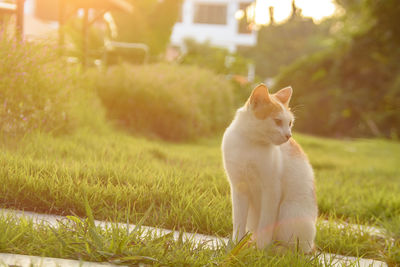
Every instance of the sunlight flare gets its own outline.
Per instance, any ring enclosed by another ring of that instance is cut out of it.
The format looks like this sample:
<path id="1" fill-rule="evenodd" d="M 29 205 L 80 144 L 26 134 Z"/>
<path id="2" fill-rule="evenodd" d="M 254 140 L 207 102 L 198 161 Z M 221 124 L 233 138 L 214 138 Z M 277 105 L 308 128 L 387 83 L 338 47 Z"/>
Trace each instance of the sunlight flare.
<path id="1" fill-rule="evenodd" d="M 274 19 L 276 23 L 281 23 L 287 20 L 291 16 L 292 10 L 292 0 L 257 0 L 256 5 L 255 20 L 256 24 L 269 24 L 270 22 L 269 8 L 272 7 L 274 8 Z M 302 14 L 304 17 L 308 17 L 312 18 L 315 22 L 319 22 L 325 18 L 333 15 L 336 11 L 336 7 L 332 0 L 296 0 L 295 3 L 298 8 L 302 10 Z"/>

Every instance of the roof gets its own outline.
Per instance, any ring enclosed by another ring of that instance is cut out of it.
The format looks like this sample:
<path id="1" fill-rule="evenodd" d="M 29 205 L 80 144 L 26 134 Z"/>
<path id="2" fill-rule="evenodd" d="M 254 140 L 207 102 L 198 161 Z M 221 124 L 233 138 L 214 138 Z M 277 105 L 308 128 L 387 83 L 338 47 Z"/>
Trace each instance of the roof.
<path id="1" fill-rule="evenodd" d="M 14 13 L 16 10 L 16 6 L 15 4 L 5 3 L 1 3 L 0 1 L 0 14 L 3 13 Z"/>
<path id="2" fill-rule="evenodd" d="M 83 8 L 105 9 L 113 9 L 131 13 L 133 12 L 133 6 L 126 0 L 64 0 L 66 4 L 70 4 L 76 6 L 74 7 Z"/>

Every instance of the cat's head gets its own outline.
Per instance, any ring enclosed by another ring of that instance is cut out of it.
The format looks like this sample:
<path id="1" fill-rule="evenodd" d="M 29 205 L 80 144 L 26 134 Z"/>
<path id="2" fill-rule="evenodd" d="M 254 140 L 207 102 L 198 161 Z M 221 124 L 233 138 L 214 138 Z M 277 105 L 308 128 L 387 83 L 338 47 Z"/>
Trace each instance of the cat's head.
<path id="1" fill-rule="evenodd" d="M 263 83 L 254 88 L 246 104 L 247 109 L 250 114 L 252 122 L 251 124 L 255 131 L 264 138 L 267 142 L 279 145 L 284 143 L 289 140 L 292 135 L 291 130 L 294 121 L 294 117 L 289 107 L 289 103 L 292 93 L 292 88 L 288 87 L 284 88 L 273 94 L 269 94 L 268 89 Z"/>

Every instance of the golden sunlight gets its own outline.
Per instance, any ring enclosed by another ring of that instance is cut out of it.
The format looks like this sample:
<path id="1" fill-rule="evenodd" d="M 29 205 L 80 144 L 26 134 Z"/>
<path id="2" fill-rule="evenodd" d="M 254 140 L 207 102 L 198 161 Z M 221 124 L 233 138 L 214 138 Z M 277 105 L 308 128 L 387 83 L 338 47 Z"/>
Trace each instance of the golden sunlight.
<path id="1" fill-rule="evenodd" d="M 280 23 L 286 21 L 290 17 L 292 10 L 292 0 L 257 0 L 256 5 L 256 11 L 255 18 L 256 24 L 270 24 L 269 7 L 274 7 L 274 19 L 276 23 Z M 310 17 L 316 22 L 318 22 L 325 18 L 333 15 L 336 11 L 336 7 L 332 0 L 296 0 L 295 3 L 298 8 L 302 10 L 302 15 L 305 17 Z"/>

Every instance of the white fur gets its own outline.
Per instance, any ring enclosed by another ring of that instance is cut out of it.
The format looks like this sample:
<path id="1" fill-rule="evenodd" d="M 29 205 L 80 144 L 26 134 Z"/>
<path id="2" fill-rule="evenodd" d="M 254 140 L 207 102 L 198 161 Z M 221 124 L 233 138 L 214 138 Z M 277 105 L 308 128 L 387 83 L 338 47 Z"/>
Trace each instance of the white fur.
<path id="1" fill-rule="evenodd" d="M 313 170 L 306 157 L 291 154 L 291 145 L 284 136 L 290 133 L 289 121 L 293 119 L 291 113 L 284 108 L 278 116 L 283 122 L 280 128 L 274 123 L 273 118 L 259 119 L 255 117 L 250 105 L 239 109 L 233 121 L 225 132 L 222 143 L 223 159 L 224 166 L 230 183 L 231 188 L 233 215 L 233 239 L 240 240 L 248 231 L 252 232 L 258 248 L 264 248 L 273 241 L 278 241 L 284 245 L 293 248 L 298 247 L 306 254 L 314 248 L 314 240 L 316 232 L 315 225 L 318 211 L 313 193 Z"/>

